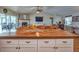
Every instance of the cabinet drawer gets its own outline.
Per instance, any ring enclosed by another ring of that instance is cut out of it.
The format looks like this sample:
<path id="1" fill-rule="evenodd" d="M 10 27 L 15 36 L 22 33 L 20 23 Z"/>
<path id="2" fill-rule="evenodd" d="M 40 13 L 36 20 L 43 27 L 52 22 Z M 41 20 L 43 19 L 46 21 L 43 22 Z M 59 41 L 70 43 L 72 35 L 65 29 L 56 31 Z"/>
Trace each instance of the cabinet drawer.
<path id="1" fill-rule="evenodd" d="M 9 39 L 5 39 L 1 40 L 0 38 L 0 45 L 4 44 L 2 45 L 13 44 L 18 44 L 18 40 Z"/>
<path id="2" fill-rule="evenodd" d="M 5 48 L 0 48 L 0 52 L 19 52 L 17 51 L 19 50 L 14 47 L 3 47 Z"/>
<path id="3" fill-rule="evenodd" d="M 21 47 L 19 51 L 22 52 L 36 52 L 37 50 L 37 48 L 31 47 Z"/>
<path id="4" fill-rule="evenodd" d="M 57 39 L 56 41 L 56 45 L 73 45 L 73 39 Z"/>
<path id="5" fill-rule="evenodd" d="M 37 44 L 37 40 L 32 40 L 34 39 L 30 40 L 32 39 L 27 39 L 23 40 L 19 40 L 19 44 L 20 44 L 24 45 L 22 44 L 27 45 L 33 45 L 31 44 L 35 45 L 34 44 L 36 45 Z"/>
<path id="6" fill-rule="evenodd" d="M 38 40 L 38 46 L 47 47 L 48 46 L 49 48 L 50 45 L 53 46 L 55 45 L 55 40 L 52 40 L 46 39 L 44 40 Z"/>
<path id="7" fill-rule="evenodd" d="M 37 47 L 37 44 L 24 44 L 22 45 L 21 43 L 20 47 Z"/>
<path id="8" fill-rule="evenodd" d="M 65 44 L 63 45 L 59 44 L 58 46 L 58 44 L 54 46 L 59 47 L 61 47 L 66 48 L 64 47 L 73 48 L 73 45 L 69 44 L 71 45 L 67 45 Z"/>
<path id="9" fill-rule="evenodd" d="M 38 47 L 38 52 L 55 52 L 55 49 L 47 47 L 40 47 L 39 49 Z"/>
<path id="10" fill-rule="evenodd" d="M 17 47 L 18 45 L 18 40 L 9 39 L 5 39 L 1 40 L 0 38 L 0 47 Z"/>
<path id="11" fill-rule="evenodd" d="M 56 49 L 56 52 L 73 52 L 73 48 L 66 48 L 68 47 L 64 48 L 60 48 L 60 47 Z"/>

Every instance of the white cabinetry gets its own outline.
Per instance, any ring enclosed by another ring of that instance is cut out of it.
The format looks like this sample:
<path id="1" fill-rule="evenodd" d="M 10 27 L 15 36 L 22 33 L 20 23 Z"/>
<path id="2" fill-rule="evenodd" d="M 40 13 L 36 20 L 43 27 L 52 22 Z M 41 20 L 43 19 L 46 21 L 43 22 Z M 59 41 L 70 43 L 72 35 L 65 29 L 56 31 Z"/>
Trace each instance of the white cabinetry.
<path id="1" fill-rule="evenodd" d="M 72 52 L 73 50 L 73 39 L 53 39 L 52 40 L 50 39 L 45 40 L 47 39 L 44 40 L 40 40 L 42 39 L 38 40 L 38 51 L 43 52 L 52 52 L 50 51 L 55 52 Z"/>
<path id="2" fill-rule="evenodd" d="M 33 40 L 29 39 L 31 40 L 25 39 L 20 39 L 22 40 L 18 39 L 14 40 L 16 39 L 3 39 L 1 40 L 0 38 L 0 51 L 3 52 L 33 52 L 37 51 L 37 40 L 36 40 L 31 39 Z"/>
<path id="3" fill-rule="evenodd" d="M 72 52 L 73 50 L 73 39 L 0 39 L 0 51 L 3 52 L 37 52 L 35 51 L 42 52 Z"/>

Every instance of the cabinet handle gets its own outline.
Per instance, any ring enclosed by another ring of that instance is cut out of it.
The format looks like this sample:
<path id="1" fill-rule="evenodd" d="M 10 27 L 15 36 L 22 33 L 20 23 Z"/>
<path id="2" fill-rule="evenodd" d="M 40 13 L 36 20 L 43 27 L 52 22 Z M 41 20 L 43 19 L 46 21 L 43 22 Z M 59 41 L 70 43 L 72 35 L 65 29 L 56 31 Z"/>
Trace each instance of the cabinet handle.
<path id="1" fill-rule="evenodd" d="M 20 49 L 20 47 L 16 47 L 16 49 Z"/>
<path id="2" fill-rule="evenodd" d="M 17 48 L 20 49 L 20 48 L 21 47 Z"/>
<path id="3" fill-rule="evenodd" d="M 63 43 L 67 43 L 67 41 L 62 41 Z"/>
<path id="4" fill-rule="evenodd" d="M 49 43 L 49 41 L 44 41 L 44 43 Z"/>
<path id="5" fill-rule="evenodd" d="M 18 49 L 18 47 L 15 48 Z"/>
<path id="6" fill-rule="evenodd" d="M 7 41 L 7 43 L 11 43 L 11 41 Z"/>
<path id="7" fill-rule="evenodd" d="M 54 49 L 58 49 L 58 47 L 53 47 Z"/>
<path id="8" fill-rule="evenodd" d="M 30 43 L 30 41 L 25 41 L 26 43 Z"/>

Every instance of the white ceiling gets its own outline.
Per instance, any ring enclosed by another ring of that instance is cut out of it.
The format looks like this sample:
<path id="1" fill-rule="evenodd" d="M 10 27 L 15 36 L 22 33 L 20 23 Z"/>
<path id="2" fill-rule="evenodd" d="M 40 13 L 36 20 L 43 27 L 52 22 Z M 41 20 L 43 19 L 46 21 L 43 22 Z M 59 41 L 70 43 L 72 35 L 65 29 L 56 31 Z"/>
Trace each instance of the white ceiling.
<path id="1" fill-rule="evenodd" d="M 79 11 L 79 6 L 43 6 L 39 7 L 43 10 L 43 12 L 51 14 L 64 15 L 70 15 L 76 13 L 78 13 Z M 18 13 L 29 13 L 27 14 L 31 13 L 34 13 L 35 12 L 37 7 L 35 6 L 6 6 L 4 7 L 12 10 Z"/>

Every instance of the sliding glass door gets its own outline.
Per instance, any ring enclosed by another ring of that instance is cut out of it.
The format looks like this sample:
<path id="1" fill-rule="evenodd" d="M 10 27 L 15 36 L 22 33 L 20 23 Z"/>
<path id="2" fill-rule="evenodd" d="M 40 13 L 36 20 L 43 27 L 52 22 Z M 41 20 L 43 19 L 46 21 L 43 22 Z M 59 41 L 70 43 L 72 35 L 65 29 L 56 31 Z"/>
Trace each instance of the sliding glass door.
<path id="1" fill-rule="evenodd" d="M 16 32 L 17 23 L 16 20 L 17 18 L 15 16 L 11 16 L 10 23 L 8 24 L 12 26 L 11 31 L 12 32 Z"/>
<path id="2" fill-rule="evenodd" d="M 16 32 L 17 22 L 16 21 L 17 17 L 15 16 L 8 15 L 2 14 L 0 14 L 0 33 L 5 33 Z"/>
<path id="3" fill-rule="evenodd" d="M 8 32 L 6 28 L 7 28 L 7 20 L 5 19 L 5 15 L 4 14 L 0 14 L 0 33 Z"/>
<path id="4" fill-rule="evenodd" d="M 72 16 L 70 17 L 65 17 L 65 25 L 68 26 L 72 26 Z"/>

